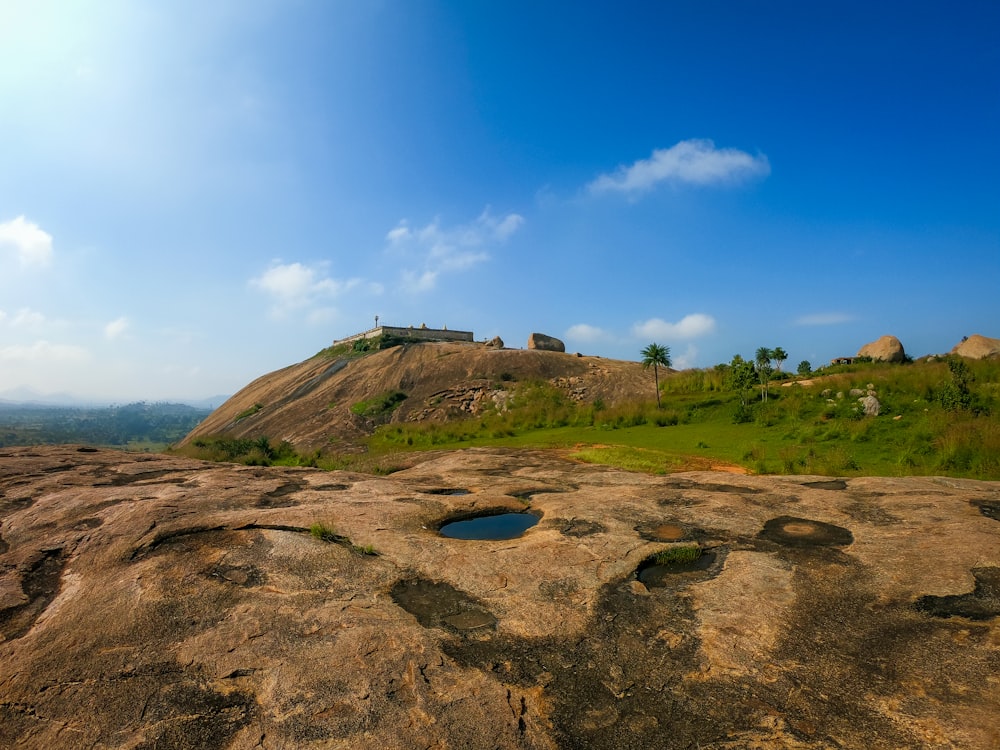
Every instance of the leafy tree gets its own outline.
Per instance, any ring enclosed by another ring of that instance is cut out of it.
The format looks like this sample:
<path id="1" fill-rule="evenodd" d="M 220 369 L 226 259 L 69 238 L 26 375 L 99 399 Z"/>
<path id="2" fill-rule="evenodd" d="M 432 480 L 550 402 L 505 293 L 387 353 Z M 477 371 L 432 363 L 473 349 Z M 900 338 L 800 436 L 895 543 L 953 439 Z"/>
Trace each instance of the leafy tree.
<path id="1" fill-rule="evenodd" d="M 767 401 L 768 393 L 768 386 L 773 370 L 771 363 L 773 353 L 771 349 L 764 347 L 759 347 L 756 352 L 755 361 L 757 374 L 761 387 L 761 397 L 762 401 Z"/>
<path id="2" fill-rule="evenodd" d="M 780 347 L 771 350 L 771 357 L 774 361 L 776 370 L 781 373 L 782 363 L 788 359 L 788 353 Z"/>
<path id="3" fill-rule="evenodd" d="M 970 383 L 974 381 L 974 375 L 966 363 L 960 357 L 948 357 L 947 364 L 952 378 L 950 382 L 943 384 L 936 394 L 936 399 L 946 410 L 953 411 L 968 409 L 973 405 L 973 395 L 970 389 Z"/>
<path id="4" fill-rule="evenodd" d="M 651 365 L 654 369 L 657 403 L 658 408 L 661 408 L 658 378 L 658 366 L 671 367 L 670 351 L 668 346 L 659 345 L 653 342 L 641 351 L 643 368 L 646 369 Z"/>
<path id="5" fill-rule="evenodd" d="M 804 360 L 798 364 L 797 371 L 798 375 L 805 377 L 808 377 L 812 373 L 810 361 Z"/>
<path id="6" fill-rule="evenodd" d="M 745 410 L 748 405 L 748 395 L 754 386 L 757 379 L 754 364 L 745 360 L 738 354 L 733 357 L 728 369 L 728 387 L 739 394 L 741 410 Z"/>

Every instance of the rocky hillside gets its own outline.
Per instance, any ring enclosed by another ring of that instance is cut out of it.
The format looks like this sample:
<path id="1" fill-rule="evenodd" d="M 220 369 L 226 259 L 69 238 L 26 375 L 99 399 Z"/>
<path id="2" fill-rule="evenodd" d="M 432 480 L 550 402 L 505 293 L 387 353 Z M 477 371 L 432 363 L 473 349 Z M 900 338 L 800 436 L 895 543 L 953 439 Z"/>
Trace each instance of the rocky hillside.
<path id="1" fill-rule="evenodd" d="M 638 363 L 549 351 L 498 349 L 471 343 L 422 343 L 402 345 L 358 357 L 333 357 L 323 354 L 258 378 L 228 400 L 183 440 L 182 445 L 201 437 L 218 434 L 289 441 L 302 452 L 355 441 L 386 421 L 445 420 L 506 408 L 521 383 L 543 380 L 561 388 L 569 398 L 582 401 L 601 400 L 609 406 L 625 400 L 654 397 L 653 376 Z M 357 414 L 359 404 L 388 394 L 402 394 L 397 407 L 384 413 Z"/>
<path id="2" fill-rule="evenodd" d="M 900 749 L 996 750 L 1000 739 L 1000 483 L 934 478 L 756 477 L 697 472 L 658 477 L 572 463 L 549 453 L 484 449 L 449 452 L 387 477 L 299 468 L 246 467 L 116 451 L 60 447 L 0 449 L 0 747 L 31 750 L 217 748 L 545 750 L 635 748 L 742 750 Z M 539 521 L 520 538 L 484 542 L 449 538 L 437 532 L 444 522 L 493 511 L 527 511 Z"/>

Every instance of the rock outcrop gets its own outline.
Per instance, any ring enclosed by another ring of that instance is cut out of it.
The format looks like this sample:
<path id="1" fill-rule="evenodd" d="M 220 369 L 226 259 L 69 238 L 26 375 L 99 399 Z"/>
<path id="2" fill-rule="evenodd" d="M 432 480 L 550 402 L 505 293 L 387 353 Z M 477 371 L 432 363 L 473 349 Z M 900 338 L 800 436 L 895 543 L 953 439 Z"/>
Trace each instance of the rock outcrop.
<path id="1" fill-rule="evenodd" d="M 528 340 L 527 345 L 528 349 L 545 351 L 560 352 L 565 352 L 565 343 L 559 339 L 540 333 L 531 333 Z"/>
<path id="2" fill-rule="evenodd" d="M 862 406 L 866 416 L 871 416 L 876 417 L 879 415 L 881 406 L 875 395 L 867 395 L 858 399 Z"/>
<path id="3" fill-rule="evenodd" d="M 857 355 L 859 357 L 870 357 L 870 359 L 891 362 L 904 362 L 907 358 L 902 344 L 896 336 L 886 335 L 875 341 L 862 346 Z"/>
<path id="4" fill-rule="evenodd" d="M 635 400 L 648 392 L 648 375 L 639 362 L 592 357 L 567 357 L 556 352 L 486 347 L 464 343 L 427 342 L 397 346 L 358 357 L 351 356 L 333 357 L 320 355 L 257 378 L 219 407 L 181 442 L 182 446 L 199 439 L 223 434 L 239 438 L 286 440 L 303 453 L 359 442 L 378 426 L 376 420 L 360 419 L 350 410 L 354 404 L 395 390 L 407 395 L 386 418 L 392 422 L 445 419 L 455 416 L 454 403 L 440 402 L 440 393 L 462 393 L 481 388 L 487 380 L 492 384 L 577 378 L 592 400 L 599 399 L 609 406 Z"/>
<path id="5" fill-rule="evenodd" d="M 503 349 L 505 345 L 501 337 L 498 335 L 493 337 L 493 338 L 486 342 L 485 346 L 488 348 L 497 349 Z"/>
<path id="6" fill-rule="evenodd" d="M 996 748 L 1000 734 L 1000 483 L 926 477 L 879 479 L 732 475 L 711 471 L 657 477 L 571 462 L 549 453 L 480 448 L 434 455 L 423 463 L 386 477 L 302 468 L 265 468 L 203 463 L 174 457 L 61 447 L 0 449 L 0 748 L 426 748 L 501 749 L 612 748 Z M 497 510 L 530 511 L 541 518 L 522 538 L 483 543 L 444 538 L 435 531 L 445 520 Z M 664 549 L 680 562 L 650 563 Z"/>
<path id="7" fill-rule="evenodd" d="M 982 359 L 995 356 L 1000 356 L 1000 339 L 986 337 L 978 334 L 973 334 L 965 339 L 954 347 L 950 353 L 964 357 L 974 359 Z"/>

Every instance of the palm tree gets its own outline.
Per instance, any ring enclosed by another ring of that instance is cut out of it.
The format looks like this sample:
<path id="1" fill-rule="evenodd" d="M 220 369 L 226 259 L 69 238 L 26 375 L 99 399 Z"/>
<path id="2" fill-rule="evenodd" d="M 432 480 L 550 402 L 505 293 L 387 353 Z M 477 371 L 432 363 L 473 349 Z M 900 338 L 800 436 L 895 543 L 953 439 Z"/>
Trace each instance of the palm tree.
<path id="1" fill-rule="evenodd" d="M 660 346 L 654 342 L 647 346 L 641 351 L 643 368 L 646 369 L 651 365 L 653 366 L 656 387 L 657 407 L 661 408 L 658 380 L 658 366 L 670 367 L 671 363 L 669 346 Z"/>
<path id="2" fill-rule="evenodd" d="M 783 361 L 788 360 L 788 354 L 780 346 L 771 351 L 771 356 L 776 364 L 776 369 L 780 374 Z"/>

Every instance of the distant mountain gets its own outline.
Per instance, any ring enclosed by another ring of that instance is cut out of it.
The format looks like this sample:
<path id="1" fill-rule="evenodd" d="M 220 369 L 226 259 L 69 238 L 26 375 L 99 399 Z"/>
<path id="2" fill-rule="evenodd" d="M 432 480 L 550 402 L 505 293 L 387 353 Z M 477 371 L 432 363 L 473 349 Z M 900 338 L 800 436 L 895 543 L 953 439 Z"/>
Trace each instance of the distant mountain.
<path id="1" fill-rule="evenodd" d="M 80 397 L 66 393 L 41 393 L 27 386 L 20 386 L 0 392 L 0 403 L 12 405 L 25 405 L 75 407 L 93 407 L 108 406 L 111 402 L 98 399 Z"/>
<path id="2" fill-rule="evenodd" d="M 126 402 L 120 399 L 106 400 L 83 397 L 67 393 L 41 393 L 27 386 L 20 386 L 0 392 L 0 404 L 11 406 L 34 406 L 80 408 L 102 408 Z M 128 400 L 128 402 L 185 405 L 201 410 L 212 410 L 227 401 L 231 395 L 219 395 L 195 399 L 181 398 L 148 399 Z"/>

